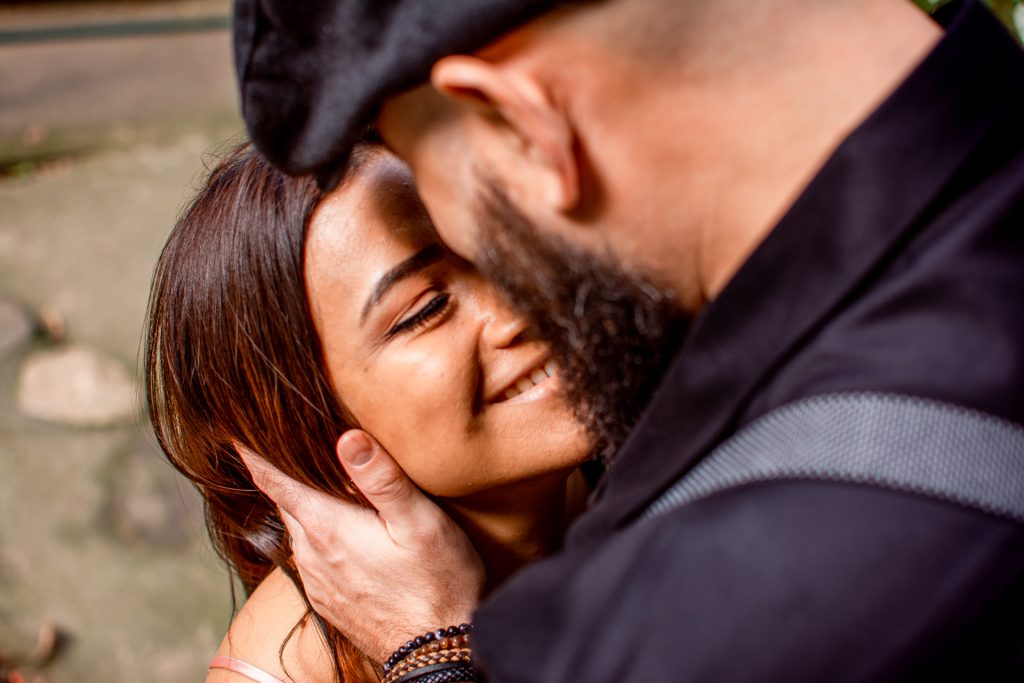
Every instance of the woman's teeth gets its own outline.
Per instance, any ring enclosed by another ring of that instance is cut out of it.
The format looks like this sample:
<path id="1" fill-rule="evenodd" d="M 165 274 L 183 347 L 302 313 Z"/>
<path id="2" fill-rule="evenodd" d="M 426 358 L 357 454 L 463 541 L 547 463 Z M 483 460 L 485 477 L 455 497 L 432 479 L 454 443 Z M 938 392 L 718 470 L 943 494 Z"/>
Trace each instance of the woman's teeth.
<path id="1" fill-rule="evenodd" d="M 535 369 L 526 377 L 521 378 L 511 387 L 504 392 L 504 400 L 508 400 L 518 395 L 527 391 L 548 378 L 555 375 L 557 371 L 557 367 L 553 361 L 547 361 L 542 368 Z"/>

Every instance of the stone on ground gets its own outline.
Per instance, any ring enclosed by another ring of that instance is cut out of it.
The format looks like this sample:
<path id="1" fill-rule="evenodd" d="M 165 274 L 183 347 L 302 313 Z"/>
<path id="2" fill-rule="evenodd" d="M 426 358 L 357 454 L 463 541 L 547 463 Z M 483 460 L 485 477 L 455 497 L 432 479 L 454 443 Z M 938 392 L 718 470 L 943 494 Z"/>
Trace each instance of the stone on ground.
<path id="1" fill-rule="evenodd" d="M 130 419 L 134 412 L 137 394 L 132 377 L 119 362 L 84 347 L 66 347 L 60 349 L 41 351 L 31 355 L 25 361 L 19 377 L 17 402 L 20 411 L 27 416 L 78 426 L 103 426 L 121 423 Z"/>

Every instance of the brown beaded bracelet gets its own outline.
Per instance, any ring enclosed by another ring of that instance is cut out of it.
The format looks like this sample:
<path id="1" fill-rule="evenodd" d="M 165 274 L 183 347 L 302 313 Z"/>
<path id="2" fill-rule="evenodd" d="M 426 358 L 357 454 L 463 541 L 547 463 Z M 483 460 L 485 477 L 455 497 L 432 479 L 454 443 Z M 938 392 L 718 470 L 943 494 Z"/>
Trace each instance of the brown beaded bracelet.
<path id="1" fill-rule="evenodd" d="M 383 683 L 396 683 L 408 681 L 421 681 L 425 683 L 453 683 L 476 680 L 476 673 L 471 661 L 470 638 L 473 628 L 469 623 L 429 632 L 409 641 L 395 651 L 383 665 Z"/>
<path id="2" fill-rule="evenodd" d="M 439 663 L 456 662 L 470 663 L 472 658 L 469 648 L 460 648 L 451 650 L 444 650 L 418 655 L 410 655 L 389 671 L 384 679 L 384 683 L 390 683 L 400 677 L 414 670 Z"/>
<path id="3" fill-rule="evenodd" d="M 466 637 L 472 632 L 473 628 L 471 624 L 465 623 L 458 626 L 451 626 L 426 633 L 407 642 L 396 650 L 383 664 L 383 669 L 386 674 L 412 652 L 434 642 L 444 641 L 446 647 L 451 645 L 450 639 L 455 638 Z"/>

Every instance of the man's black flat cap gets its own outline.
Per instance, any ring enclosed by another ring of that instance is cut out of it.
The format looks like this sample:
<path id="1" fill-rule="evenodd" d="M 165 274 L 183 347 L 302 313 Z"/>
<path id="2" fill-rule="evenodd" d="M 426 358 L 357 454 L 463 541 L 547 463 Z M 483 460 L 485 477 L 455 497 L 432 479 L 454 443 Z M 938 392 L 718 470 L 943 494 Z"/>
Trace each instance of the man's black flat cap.
<path id="1" fill-rule="evenodd" d="M 332 186 L 343 168 L 352 145 L 374 119 L 383 100 L 427 81 L 433 63 L 446 55 L 473 52 L 556 4 L 559 0 L 236 0 L 234 22 L 235 61 L 240 84 L 242 109 L 251 140 L 273 165 L 290 174 L 316 173 L 323 186 Z"/>

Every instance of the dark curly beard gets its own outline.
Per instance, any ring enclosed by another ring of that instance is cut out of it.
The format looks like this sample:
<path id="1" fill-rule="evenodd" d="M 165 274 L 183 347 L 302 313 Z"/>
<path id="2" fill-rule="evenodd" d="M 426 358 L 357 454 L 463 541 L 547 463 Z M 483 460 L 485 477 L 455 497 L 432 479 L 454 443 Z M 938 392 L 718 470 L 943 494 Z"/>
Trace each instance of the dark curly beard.
<path id="1" fill-rule="evenodd" d="M 688 322 L 668 293 L 629 273 L 610 258 L 589 254 L 554 236 L 552 231 L 541 231 L 514 206 L 496 183 L 484 180 L 485 191 L 477 212 L 481 233 L 480 271 L 499 285 L 516 309 L 533 322 L 540 337 L 550 344 L 552 355 L 561 368 L 564 391 L 577 417 L 593 437 L 596 457 L 607 464 L 641 416 L 686 330 Z"/>

